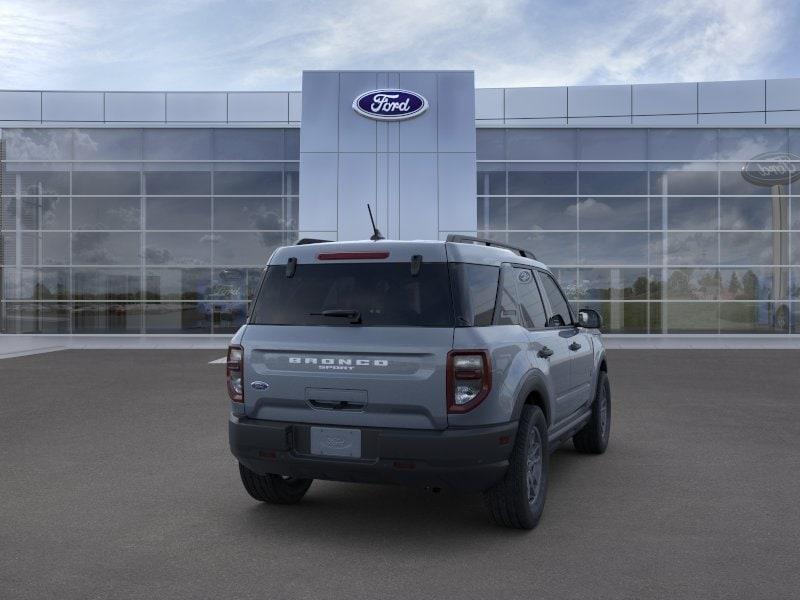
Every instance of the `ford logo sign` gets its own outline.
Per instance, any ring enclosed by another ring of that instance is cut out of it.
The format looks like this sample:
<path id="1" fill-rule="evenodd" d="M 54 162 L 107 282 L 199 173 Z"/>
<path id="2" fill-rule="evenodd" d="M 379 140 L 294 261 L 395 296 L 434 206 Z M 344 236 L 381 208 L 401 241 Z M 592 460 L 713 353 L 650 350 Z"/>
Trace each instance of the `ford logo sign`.
<path id="1" fill-rule="evenodd" d="M 769 152 L 757 156 L 748 161 L 742 168 L 742 175 L 744 179 L 755 185 L 762 186 L 785 185 L 800 179 L 800 156 L 783 152 Z"/>
<path id="2" fill-rule="evenodd" d="M 251 387 L 256 390 L 265 390 L 269 388 L 269 384 L 265 382 L 261 381 L 254 381 L 251 383 Z"/>
<path id="3" fill-rule="evenodd" d="M 422 114 L 428 107 L 428 102 L 423 96 L 410 91 L 399 89 L 381 89 L 367 92 L 357 97 L 353 102 L 353 109 L 358 113 L 366 117 L 378 120 L 393 121 L 408 119 Z"/>

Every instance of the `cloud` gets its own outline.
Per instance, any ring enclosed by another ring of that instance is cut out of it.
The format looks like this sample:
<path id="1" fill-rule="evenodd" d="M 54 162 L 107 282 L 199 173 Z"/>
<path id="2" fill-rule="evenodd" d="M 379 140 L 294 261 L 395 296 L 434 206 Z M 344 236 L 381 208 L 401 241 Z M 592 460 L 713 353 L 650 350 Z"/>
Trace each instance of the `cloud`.
<path id="1" fill-rule="evenodd" d="M 599 201 L 594 198 L 586 198 L 578 201 L 581 214 L 584 218 L 601 219 L 607 218 L 613 215 L 614 211 L 610 205 L 604 202 Z M 568 216 L 576 216 L 578 211 L 578 205 L 570 204 L 565 211 Z"/>
<path id="2" fill-rule="evenodd" d="M 68 52 L 69 48 L 90 32 L 87 15 L 78 7 L 71 4 L 39 4 L 23 2 L 0 3 L 0 87 L 5 88 L 29 87 L 38 78 L 49 79 L 49 68 Z"/>
<path id="3" fill-rule="evenodd" d="M 608 4 L 581 3 L 579 15 L 576 7 L 562 18 L 567 24 L 540 33 L 542 37 L 526 42 L 524 36 L 514 37 L 514 29 L 505 38 L 518 48 L 518 52 L 506 52 L 507 59 L 491 53 L 478 60 L 479 85 L 495 86 L 632 83 L 760 78 L 769 74 L 769 58 L 780 52 L 796 12 L 793 6 L 781 0 L 753 0 L 743 3 L 720 0 L 663 0 L 657 3 L 620 2 L 615 12 L 607 11 Z"/>
<path id="4" fill-rule="evenodd" d="M 478 86 L 552 85 L 755 78 L 793 75 L 794 36 L 800 10 L 791 0 L 661 0 L 656 3 L 630 0 L 562 2 L 538 0 L 412 0 L 369 3 L 348 1 L 226 2 L 215 0 L 154 1 L 101 3 L 76 0 L 70 3 L 29 0 L 5 0 L 0 9 L 0 88 L 135 89 L 299 89 L 302 69 L 417 69 L 458 68 L 475 69 Z"/>

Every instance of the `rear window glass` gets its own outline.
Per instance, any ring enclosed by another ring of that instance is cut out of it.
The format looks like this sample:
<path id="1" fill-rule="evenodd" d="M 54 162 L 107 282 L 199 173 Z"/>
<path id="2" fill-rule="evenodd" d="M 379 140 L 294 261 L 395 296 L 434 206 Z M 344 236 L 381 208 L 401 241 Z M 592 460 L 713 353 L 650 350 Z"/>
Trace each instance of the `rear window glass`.
<path id="1" fill-rule="evenodd" d="M 423 263 L 418 274 L 412 277 L 410 262 L 396 263 L 360 263 L 297 264 L 293 277 L 286 277 L 286 265 L 273 265 L 268 267 L 250 320 L 253 324 L 276 325 L 333 325 L 352 326 L 350 318 L 320 315 L 324 311 L 358 311 L 363 326 L 453 327 L 453 316 L 446 263 Z"/>

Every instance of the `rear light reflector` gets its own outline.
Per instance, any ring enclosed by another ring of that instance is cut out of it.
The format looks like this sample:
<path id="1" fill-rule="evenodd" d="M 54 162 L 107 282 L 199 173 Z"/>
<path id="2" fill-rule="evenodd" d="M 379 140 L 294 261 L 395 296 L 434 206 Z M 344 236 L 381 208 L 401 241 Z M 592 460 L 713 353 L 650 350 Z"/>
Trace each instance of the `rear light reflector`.
<path id="1" fill-rule="evenodd" d="M 228 349 L 226 372 L 227 386 L 230 399 L 235 402 L 243 402 L 243 347 L 231 344 Z"/>
<path id="2" fill-rule="evenodd" d="M 448 353 L 447 368 L 447 395 L 448 413 L 462 413 L 470 411 L 480 404 L 488 395 L 491 388 L 491 365 L 489 355 L 486 350 L 457 350 Z"/>
<path id="3" fill-rule="evenodd" d="M 337 252 L 321 253 L 317 255 L 317 260 L 364 260 L 387 259 L 391 253 L 382 251 L 383 252 Z"/>

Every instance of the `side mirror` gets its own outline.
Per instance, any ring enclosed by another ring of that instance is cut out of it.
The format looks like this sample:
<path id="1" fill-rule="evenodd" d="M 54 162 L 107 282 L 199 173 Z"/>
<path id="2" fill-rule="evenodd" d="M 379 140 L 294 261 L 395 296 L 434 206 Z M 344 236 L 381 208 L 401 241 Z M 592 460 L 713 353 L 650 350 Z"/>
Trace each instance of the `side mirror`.
<path id="1" fill-rule="evenodd" d="M 600 329 L 602 326 L 602 318 L 598 312 L 592 309 L 581 309 L 578 313 L 578 323 L 580 327 L 592 329 Z"/>

